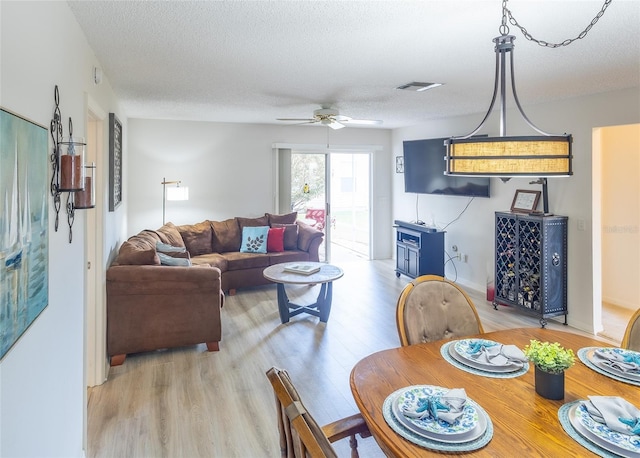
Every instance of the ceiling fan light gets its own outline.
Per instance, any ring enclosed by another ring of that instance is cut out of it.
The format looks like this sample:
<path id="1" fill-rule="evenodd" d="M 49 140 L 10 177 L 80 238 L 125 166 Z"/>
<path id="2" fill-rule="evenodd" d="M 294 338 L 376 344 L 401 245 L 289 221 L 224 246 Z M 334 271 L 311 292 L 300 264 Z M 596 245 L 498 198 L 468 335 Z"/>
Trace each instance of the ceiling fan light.
<path id="1" fill-rule="evenodd" d="M 381 120 L 354 119 L 348 116 L 339 114 L 338 110 L 330 108 L 323 108 L 314 110 L 313 118 L 309 119 L 293 118 L 277 118 L 278 121 L 295 121 L 301 124 L 314 124 L 318 123 L 322 125 L 330 127 L 333 129 L 341 129 L 350 125 L 378 125 L 383 124 Z"/>

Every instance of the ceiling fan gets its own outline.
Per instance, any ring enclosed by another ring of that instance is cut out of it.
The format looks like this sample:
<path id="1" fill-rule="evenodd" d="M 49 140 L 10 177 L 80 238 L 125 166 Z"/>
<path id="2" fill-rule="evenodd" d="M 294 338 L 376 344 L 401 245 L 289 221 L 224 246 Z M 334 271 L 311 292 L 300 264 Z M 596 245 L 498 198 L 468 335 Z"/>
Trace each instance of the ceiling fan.
<path id="1" fill-rule="evenodd" d="M 312 124 L 319 123 L 327 126 L 333 129 L 340 129 L 349 125 L 377 125 L 382 124 L 382 120 L 370 120 L 354 119 L 348 116 L 340 115 L 337 109 L 323 107 L 319 109 L 314 110 L 313 114 L 313 118 L 278 118 L 277 121 L 293 121 L 302 124 Z"/>

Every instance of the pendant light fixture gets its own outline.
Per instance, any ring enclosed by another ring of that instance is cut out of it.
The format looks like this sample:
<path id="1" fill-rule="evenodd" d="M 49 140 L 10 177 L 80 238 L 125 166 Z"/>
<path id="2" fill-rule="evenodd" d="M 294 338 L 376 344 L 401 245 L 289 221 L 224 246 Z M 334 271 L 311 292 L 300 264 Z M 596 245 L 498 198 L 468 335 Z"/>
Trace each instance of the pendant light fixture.
<path id="1" fill-rule="evenodd" d="M 465 136 L 453 137 L 445 140 L 446 152 L 446 175 L 461 176 L 494 176 L 506 178 L 521 176 L 540 177 L 545 197 L 544 202 L 548 202 L 546 183 L 546 177 L 555 176 L 569 176 L 573 174 L 572 165 L 572 134 L 551 134 L 540 129 L 531 122 L 522 109 L 516 90 L 513 54 L 515 36 L 509 34 L 508 22 L 520 29 L 526 38 L 542 46 L 554 48 L 568 45 L 577 39 L 583 38 L 604 13 L 612 0 L 606 0 L 600 11 L 583 32 L 576 37 L 555 44 L 533 38 L 515 19 L 507 6 L 507 0 L 502 1 L 502 22 L 499 28 L 500 35 L 494 39 L 496 59 L 493 96 L 488 110 L 478 127 Z M 508 136 L 506 110 L 507 67 L 509 69 L 512 94 L 517 108 L 527 125 L 541 135 L 523 136 Z M 474 137 L 482 128 L 493 110 L 498 94 L 500 109 L 500 128 L 498 137 Z"/>

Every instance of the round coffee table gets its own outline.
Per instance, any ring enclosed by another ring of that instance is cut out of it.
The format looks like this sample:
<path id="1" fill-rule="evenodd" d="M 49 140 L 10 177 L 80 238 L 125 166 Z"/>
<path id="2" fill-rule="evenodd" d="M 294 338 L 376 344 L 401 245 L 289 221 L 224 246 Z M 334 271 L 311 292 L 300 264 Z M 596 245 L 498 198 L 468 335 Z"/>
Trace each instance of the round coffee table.
<path id="1" fill-rule="evenodd" d="M 343 276 L 343 270 L 336 266 L 317 262 L 289 262 L 273 265 L 266 268 L 263 273 L 265 278 L 277 284 L 277 292 L 279 312 L 282 323 L 287 323 L 291 317 L 304 313 L 319 317 L 320 321 L 327 323 L 330 314 L 332 297 L 332 282 Z M 320 292 L 315 303 L 308 305 L 300 305 L 290 302 L 285 289 L 285 284 L 311 285 L 321 284 Z M 304 266 L 319 267 L 320 271 L 310 274 L 305 274 L 290 272 L 285 269 L 300 265 Z"/>

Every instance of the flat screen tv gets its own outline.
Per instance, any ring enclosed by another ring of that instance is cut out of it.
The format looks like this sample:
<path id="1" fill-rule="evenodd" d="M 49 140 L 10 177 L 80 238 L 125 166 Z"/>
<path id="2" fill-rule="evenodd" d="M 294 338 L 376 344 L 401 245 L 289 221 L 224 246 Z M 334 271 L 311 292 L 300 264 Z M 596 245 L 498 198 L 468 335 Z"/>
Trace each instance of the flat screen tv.
<path id="1" fill-rule="evenodd" d="M 445 138 L 406 141 L 403 143 L 405 192 L 412 193 L 481 197 L 490 197 L 490 177 L 469 177 L 444 175 L 446 150 L 444 143 Z"/>

